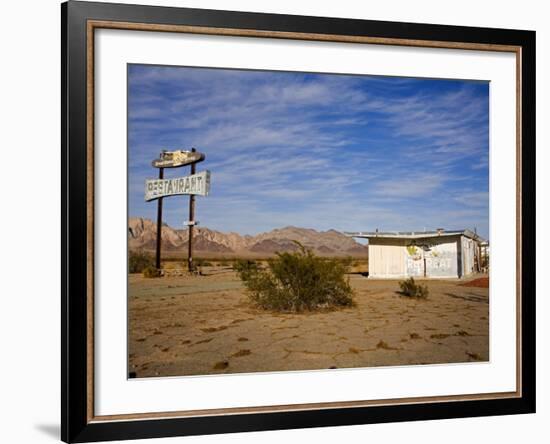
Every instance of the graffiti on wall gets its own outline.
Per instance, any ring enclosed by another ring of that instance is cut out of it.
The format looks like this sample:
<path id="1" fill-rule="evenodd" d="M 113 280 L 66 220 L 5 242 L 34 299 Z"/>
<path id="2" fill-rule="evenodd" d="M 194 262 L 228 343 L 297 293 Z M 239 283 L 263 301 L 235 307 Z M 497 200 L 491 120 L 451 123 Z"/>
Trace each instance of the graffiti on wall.
<path id="1" fill-rule="evenodd" d="M 407 255 L 406 256 L 406 267 L 408 276 L 425 276 L 429 277 L 446 276 L 456 276 L 457 272 L 457 263 L 456 250 L 449 248 L 449 244 L 425 243 L 421 245 L 410 245 L 406 246 Z"/>
<path id="2" fill-rule="evenodd" d="M 407 252 L 406 263 L 407 275 L 412 276 L 424 276 L 424 271 L 423 250 L 419 247 L 415 245 L 408 245 L 406 248 Z"/>

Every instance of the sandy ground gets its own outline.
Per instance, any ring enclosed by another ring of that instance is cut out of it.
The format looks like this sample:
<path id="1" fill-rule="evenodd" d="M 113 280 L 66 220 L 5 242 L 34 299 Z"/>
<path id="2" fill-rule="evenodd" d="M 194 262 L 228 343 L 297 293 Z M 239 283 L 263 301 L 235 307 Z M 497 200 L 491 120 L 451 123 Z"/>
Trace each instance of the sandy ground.
<path id="1" fill-rule="evenodd" d="M 355 292 L 356 307 L 321 313 L 287 314 L 266 312 L 252 307 L 237 276 L 227 268 L 213 267 L 204 271 L 208 276 L 190 276 L 150 279 L 135 275 L 129 276 L 129 371 L 136 377 L 189 375 L 361 367 L 482 361 L 489 360 L 489 288 L 468 287 L 460 280 L 428 280 L 423 282 L 429 287 L 430 294 L 428 300 L 415 300 L 399 295 L 397 281 L 371 280 L 359 274 L 349 276 Z"/>

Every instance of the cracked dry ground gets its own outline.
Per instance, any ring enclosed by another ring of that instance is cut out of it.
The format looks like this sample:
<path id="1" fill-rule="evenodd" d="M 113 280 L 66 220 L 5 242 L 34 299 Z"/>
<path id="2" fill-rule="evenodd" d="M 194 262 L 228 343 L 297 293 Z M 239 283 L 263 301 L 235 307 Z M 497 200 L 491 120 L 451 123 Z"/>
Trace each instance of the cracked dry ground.
<path id="1" fill-rule="evenodd" d="M 463 286 L 464 281 L 448 281 L 430 280 L 423 282 L 429 287 L 430 295 L 427 300 L 414 300 L 398 295 L 398 281 L 370 280 L 360 275 L 350 275 L 350 282 L 355 291 L 356 307 L 321 313 L 289 314 L 268 312 L 254 308 L 248 302 L 243 287 L 234 272 L 226 271 L 204 276 L 192 276 L 156 279 L 145 279 L 136 274 L 129 277 L 129 371 L 140 377 L 299 370 L 484 361 L 489 360 L 489 289 Z"/>

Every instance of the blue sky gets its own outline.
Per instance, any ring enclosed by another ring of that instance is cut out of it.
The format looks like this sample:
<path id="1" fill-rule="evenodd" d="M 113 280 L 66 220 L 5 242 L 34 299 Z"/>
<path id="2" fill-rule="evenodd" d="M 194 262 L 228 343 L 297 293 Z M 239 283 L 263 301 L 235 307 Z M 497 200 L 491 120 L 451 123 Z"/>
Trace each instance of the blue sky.
<path id="1" fill-rule="evenodd" d="M 129 65 L 128 82 L 129 215 L 156 219 L 156 202 L 144 202 L 144 181 L 159 174 L 150 164 L 162 149 L 188 149 L 195 147 L 206 154 L 206 160 L 196 166 L 198 171 L 208 169 L 212 172 L 210 197 L 197 197 L 196 218 L 202 226 L 222 231 L 255 234 L 290 225 L 324 230 L 333 229 L 344 231 L 448 229 L 477 228 L 479 234 L 488 238 L 489 224 L 489 82 L 365 76 Z M 164 198 L 164 221 L 175 228 L 181 228 L 188 217 L 188 196 Z M 188 174 L 188 168 L 165 169 L 165 177 L 176 177 Z"/>

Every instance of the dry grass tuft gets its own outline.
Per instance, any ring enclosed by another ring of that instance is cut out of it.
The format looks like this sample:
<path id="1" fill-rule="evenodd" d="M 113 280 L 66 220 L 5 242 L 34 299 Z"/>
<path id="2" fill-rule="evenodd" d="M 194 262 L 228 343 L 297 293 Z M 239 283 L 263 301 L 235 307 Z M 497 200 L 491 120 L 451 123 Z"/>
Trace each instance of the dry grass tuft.
<path id="1" fill-rule="evenodd" d="M 447 334 L 440 333 L 438 334 L 434 334 L 430 335 L 430 338 L 433 339 L 444 339 L 449 337 L 451 335 Z"/>
<path id="2" fill-rule="evenodd" d="M 378 344 L 376 346 L 377 349 L 394 350 L 396 349 L 394 348 L 389 346 L 385 341 L 381 340 L 380 340 Z"/>
<path id="3" fill-rule="evenodd" d="M 200 330 L 207 333 L 209 333 L 216 332 L 224 330 L 228 328 L 227 326 L 222 326 L 218 327 L 214 327 L 204 328 Z"/>
<path id="4" fill-rule="evenodd" d="M 242 349 L 232 355 L 232 357 L 239 357 L 246 356 L 251 354 L 251 351 L 248 349 Z"/>
<path id="5" fill-rule="evenodd" d="M 213 368 L 215 370 L 222 370 L 226 369 L 229 365 L 229 362 L 227 361 L 220 361 L 215 364 Z"/>
<path id="6" fill-rule="evenodd" d="M 466 354 L 473 360 L 477 361 L 481 361 L 484 359 L 477 353 L 475 353 L 469 352 L 467 350 Z"/>

